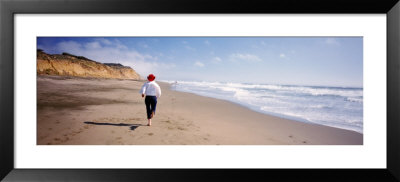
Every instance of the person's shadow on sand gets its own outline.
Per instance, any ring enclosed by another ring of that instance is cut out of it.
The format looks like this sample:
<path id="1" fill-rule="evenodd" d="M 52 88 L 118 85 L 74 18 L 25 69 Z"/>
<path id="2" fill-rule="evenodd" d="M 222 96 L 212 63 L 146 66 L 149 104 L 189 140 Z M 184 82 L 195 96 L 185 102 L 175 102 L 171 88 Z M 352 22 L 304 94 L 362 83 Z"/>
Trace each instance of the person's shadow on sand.
<path id="1" fill-rule="evenodd" d="M 114 123 L 101 123 L 89 121 L 85 121 L 84 123 L 86 124 L 97 125 L 102 125 L 117 126 L 130 126 L 130 129 L 133 131 L 134 130 L 140 126 L 145 126 L 141 124 L 132 124 L 118 123 L 120 124 Z"/>

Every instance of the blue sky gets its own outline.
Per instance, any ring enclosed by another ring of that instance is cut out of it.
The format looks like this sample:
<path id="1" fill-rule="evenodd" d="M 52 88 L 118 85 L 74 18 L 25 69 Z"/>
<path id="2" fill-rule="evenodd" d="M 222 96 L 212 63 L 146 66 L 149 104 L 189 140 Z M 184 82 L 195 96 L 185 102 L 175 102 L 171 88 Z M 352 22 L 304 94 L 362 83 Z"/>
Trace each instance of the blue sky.
<path id="1" fill-rule="evenodd" d="M 340 86 L 362 87 L 363 81 L 363 37 L 38 37 L 37 42 L 37 47 L 51 54 L 60 54 L 64 52 L 86 57 L 102 63 L 120 63 L 131 67 L 143 77 L 151 73 L 155 74 L 158 80 L 212 81 L 256 83 L 305 85 Z"/>

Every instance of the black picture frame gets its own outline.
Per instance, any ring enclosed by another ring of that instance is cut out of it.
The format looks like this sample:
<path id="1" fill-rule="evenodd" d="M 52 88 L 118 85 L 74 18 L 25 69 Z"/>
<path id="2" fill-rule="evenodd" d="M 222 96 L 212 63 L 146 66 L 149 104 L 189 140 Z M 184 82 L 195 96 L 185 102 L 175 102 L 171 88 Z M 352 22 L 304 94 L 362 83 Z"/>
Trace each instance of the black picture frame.
<path id="1" fill-rule="evenodd" d="M 212 181 L 232 179 L 248 181 L 252 179 L 278 181 L 400 181 L 399 118 L 399 90 L 400 84 L 399 80 L 400 24 L 400 3 L 396 0 L 379 1 L 375 0 L 305 0 L 301 1 L 285 0 L 268 0 L 264 1 L 254 0 L 222 0 L 218 1 L 206 0 L 145 0 L 85 0 L 81 1 L 73 0 L 29 0 L 19 1 L 0 0 L 0 38 L 1 42 L 0 53 L 0 106 L 0 179 L 7 181 L 136 181 Z M 14 18 L 14 14 L 31 14 L 33 13 L 66 13 L 70 14 L 105 13 L 198 13 L 286 13 L 369 13 L 387 14 L 387 169 L 381 169 L 14 169 L 14 162 Z"/>

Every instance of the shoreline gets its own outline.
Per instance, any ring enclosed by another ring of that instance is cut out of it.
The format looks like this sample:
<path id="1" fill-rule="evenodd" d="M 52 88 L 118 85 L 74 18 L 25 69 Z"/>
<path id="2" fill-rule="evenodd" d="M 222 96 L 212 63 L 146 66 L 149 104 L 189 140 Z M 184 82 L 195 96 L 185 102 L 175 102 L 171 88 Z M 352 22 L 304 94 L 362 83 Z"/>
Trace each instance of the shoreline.
<path id="1" fill-rule="evenodd" d="M 212 97 L 207 96 L 194 93 L 190 92 L 180 91 L 171 89 L 172 85 L 173 84 L 166 82 L 162 81 L 158 81 L 157 83 L 161 83 L 169 85 L 169 90 L 177 92 L 194 94 L 194 95 L 202 97 L 206 97 L 208 98 L 215 99 L 228 102 L 232 104 L 235 104 L 249 110 L 259 113 L 264 114 L 268 116 L 272 116 L 297 122 L 299 122 L 307 124 L 317 125 L 329 127 L 337 129 L 340 129 L 355 132 L 360 134 L 363 135 L 363 133 L 354 130 L 343 128 L 326 125 L 315 123 L 312 122 L 302 118 L 293 116 L 289 116 L 282 114 L 269 112 L 267 111 L 261 111 L 257 109 L 254 109 L 243 104 L 238 103 L 228 100 Z"/>
<path id="2" fill-rule="evenodd" d="M 269 111 L 265 111 L 261 110 L 258 108 L 253 108 L 245 104 L 244 104 L 237 102 L 232 101 L 227 99 L 218 98 L 205 95 L 198 94 L 193 92 L 187 92 L 183 91 L 175 90 L 172 89 L 172 84 L 165 81 L 159 81 L 159 82 L 170 85 L 170 90 L 173 91 L 193 94 L 197 96 L 210 98 L 219 100 L 226 101 L 230 103 L 235 104 L 255 112 L 263 114 L 280 118 L 294 121 L 309 124 L 318 125 L 339 129 L 355 132 L 360 134 L 363 135 L 362 129 L 361 132 L 356 130 L 328 125 L 321 124 L 312 122 L 306 119 L 300 117 L 285 115 L 286 114 L 274 113 Z M 347 87 L 350 88 L 354 88 L 352 87 Z"/>
<path id="3" fill-rule="evenodd" d="M 255 111 L 233 102 L 172 90 L 169 83 L 159 81 L 162 90 L 162 94 L 158 102 L 156 114 L 153 119 L 151 127 L 145 126 L 147 122 L 145 111 L 144 99 L 140 97 L 139 90 L 144 81 L 128 80 L 117 80 L 89 79 L 37 76 L 37 97 L 38 101 L 37 120 L 37 145 L 44 145 L 363 145 L 363 135 L 354 131 L 346 130 L 322 125 L 305 123 L 269 115 Z"/>

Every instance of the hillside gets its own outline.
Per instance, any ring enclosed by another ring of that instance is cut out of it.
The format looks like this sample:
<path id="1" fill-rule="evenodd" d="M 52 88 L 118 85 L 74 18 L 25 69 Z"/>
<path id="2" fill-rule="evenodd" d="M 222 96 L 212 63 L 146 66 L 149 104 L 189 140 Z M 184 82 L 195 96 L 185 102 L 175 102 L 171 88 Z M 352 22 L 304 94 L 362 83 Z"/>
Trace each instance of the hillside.
<path id="1" fill-rule="evenodd" d="M 37 50 L 37 75 L 50 75 L 69 76 L 84 77 L 105 78 L 132 79 L 139 80 L 140 78 L 139 74 L 130 67 L 122 65 L 118 63 L 105 63 L 103 64 L 89 59 L 82 56 L 76 56 L 71 54 L 65 53 L 61 54 L 47 54 L 41 50 Z"/>

